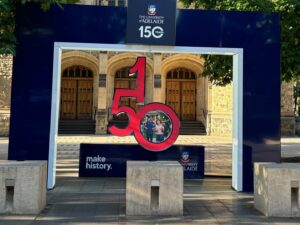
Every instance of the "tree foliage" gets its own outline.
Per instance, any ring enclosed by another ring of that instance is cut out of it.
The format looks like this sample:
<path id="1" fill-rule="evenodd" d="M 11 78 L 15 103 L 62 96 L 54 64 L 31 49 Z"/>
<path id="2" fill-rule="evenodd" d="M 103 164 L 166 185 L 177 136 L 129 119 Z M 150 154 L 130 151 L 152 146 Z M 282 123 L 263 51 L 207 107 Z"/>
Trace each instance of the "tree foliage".
<path id="1" fill-rule="evenodd" d="M 25 4 L 31 2 L 35 2 L 39 4 L 44 11 L 48 10 L 51 6 L 51 5 L 56 4 L 60 6 L 62 5 L 60 4 L 69 4 L 78 2 L 80 0 L 0 0 L 0 54 L 6 55 L 9 54 L 14 54 L 15 52 L 16 39 L 14 34 L 15 20 L 15 8 L 17 3 L 20 3 Z"/>
<path id="2" fill-rule="evenodd" d="M 214 84 L 220 86 L 224 86 L 228 84 L 232 81 L 232 56 L 212 55 L 204 55 L 205 61 L 205 67 L 203 72 L 202 75 L 209 78 L 210 81 Z"/>
<path id="3" fill-rule="evenodd" d="M 283 81 L 300 81 L 300 0 L 180 0 L 187 7 L 192 6 L 196 8 L 218 10 L 231 10 L 246 11 L 269 12 L 279 12 L 281 15 L 281 77 Z M 205 56 L 206 62 L 204 76 L 208 76 L 213 83 L 220 85 L 225 85 L 232 80 L 232 73 L 228 74 L 232 69 L 232 60 L 227 59 L 226 61 L 223 57 L 228 58 L 228 56 Z"/>
<path id="4" fill-rule="evenodd" d="M 16 41 L 14 33 L 14 6 L 15 2 L 10 0 L 0 0 L 0 54 L 10 54 L 14 53 L 14 50 Z"/>

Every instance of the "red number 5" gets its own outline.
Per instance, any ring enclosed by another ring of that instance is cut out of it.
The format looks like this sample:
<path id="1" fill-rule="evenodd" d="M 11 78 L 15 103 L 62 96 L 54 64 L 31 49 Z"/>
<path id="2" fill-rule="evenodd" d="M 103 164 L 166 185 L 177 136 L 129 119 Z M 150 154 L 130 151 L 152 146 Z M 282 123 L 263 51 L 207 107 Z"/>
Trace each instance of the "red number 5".
<path id="1" fill-rule="evenodd" d="M 126 113 L 129 119 L 127 127 L 121 129 L 115 126 L 109 127 L 109 131 L 113 134 L 119 136 L 125 136 L 129 135 L 133 133 L 138 143 L 145 148 L 152 151 L 161 151 L 166 149 L 170 147 L 176 140 L 179 134 L 179 120 L 175 112 L 168 106 L 164 104 L 160 103 L 152 103 L 148 104 L 141 108 L 137 114 L 134 109 L 128 106 L 123 106 L 119 107 L 119 104 L 121 97 L 127 97 L 136 98 L 138 103 L 143 103 L 145 94 L 145 81 L 146 57 L 138 57 L 136 62 L 134 66 L 130 68 L 129 74 L 137 74 L 137 89 L 116 89 L 114 95 L 111 113 L 115 115 L 118 115 L 122 113 Z M 167 115 L 170 119 L 172 124 L 171 127 L 172 127 L 171 132 L 167 139 L 159 143 L 154 143 L 147 140 L 143 135 L 141 129 L 141 121 L 146 115 L 149 111 L 158 111 L 162 112 Z"/>

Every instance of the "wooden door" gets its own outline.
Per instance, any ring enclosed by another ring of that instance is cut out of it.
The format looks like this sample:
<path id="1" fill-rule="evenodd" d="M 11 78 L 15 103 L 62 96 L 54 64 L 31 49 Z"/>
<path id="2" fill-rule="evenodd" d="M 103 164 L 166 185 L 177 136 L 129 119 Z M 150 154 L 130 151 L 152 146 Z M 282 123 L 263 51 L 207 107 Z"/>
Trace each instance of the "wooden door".
<path id="1" fill-rule="evenodd" d="M 190 81 L 185 81 L 181 82 L 181 119 L 185 121 L 195 120 L 196 104 L 196 82 Z"/>
<path id="2" fill-rule="evenodd" d="M 89 69 L 83 66 L 77 65 L 79 66 L 72 66 L 65 69 L 62 73 L 61 93 L 60 112 L 60 119 L 65 120 L 79 119 L 84 120 L 88 120 L 92 119 L 93 109 L 93 72 Z"/>
<path id="3" fill-rule="evenodd" d="M 167 81 L 166 98 L 166 104 L 172 107 L 175 112 L 179 116 L 180 120 L 187 121 L 191 120 L 195 120 L 196 116 L 196 82 L 194 81 L 169 81 L 171 80 Z"/>
<path id="4" fill-rule="evenodd" d="M 172 107 L 173 109 L 180 118 L 180 115 L 180 95 L 180 82 L 178 81 L 168 81 L 167 84 L 167 91 L 166 89 L 167 99 L 166 104 Z"/>
<path id="5" fill-rule="evenodd" d="M 76 119 L 83 120 L 88 120 L 92 119 L 93 95 L 93 80 L 89 79 L 64 79 L 63 77 L 61 87 L 61 103 L 60 118 L 64 120 L 72 120 Z"/>
<path id="6" fill-rule="evenodd" d="M 91 119 L 92 117 L 93 97 L 93 80 L 78 80 L 78 89 L 77 108 L 77 118 L 80 119 Z"/>
<path id="7" fill-rule="evenodd" d="M 64 79 L 62 80 L 61 89 L 61 119 L 76 119 L 76 115 L 77 95 L 77 82 L 76 80 L 68 79 Z"/>

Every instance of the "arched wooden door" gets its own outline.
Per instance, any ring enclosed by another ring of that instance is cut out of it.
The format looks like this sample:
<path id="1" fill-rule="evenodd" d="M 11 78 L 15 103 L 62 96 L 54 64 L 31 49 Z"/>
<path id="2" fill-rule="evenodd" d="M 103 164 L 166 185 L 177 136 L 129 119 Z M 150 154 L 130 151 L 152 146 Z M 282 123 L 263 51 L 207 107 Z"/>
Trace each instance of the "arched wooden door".
<path id="1" fill-rule="evenodd" d="M 61 94 L 60 119 L 65 120 L 88 120 L 92 119 L 93 97 L 93 74 L 91 70 L 85 67 L 81 66 L 73 66 L 64 70 L 62 75 Z"/>
<path id="2" fill-rule="evenodd" d="M 135 89 L 137 84 L 136 75 L 132 76 L 129 76 L 129 67 L 125 67 L 121 69 L 119 69 L 115 74 L 114 86 L 115 90 L 116 88 L 121 89 L 119 88 L 128 89 Z M 122 106 L 129 106 L 133 108 L 137 111 L 143 106 L 137 104 L 136 98 L 134 98 L 122 97 L 119 105 Z M 115 115 L 114 118 L 116 120 L 126 120 L 127 118 L 128 117 L 124 114 L 122 114 L 117 117 Z"/>
<path id="3" fill-rule="evenodd" d="M 166 92 L 166 104 L 172 107 L 182 121 L 192 121 L 196 119 L 196 77 L 195 73 L 191 71 L 184 68 L 177 68 L 167 73 Z"/>

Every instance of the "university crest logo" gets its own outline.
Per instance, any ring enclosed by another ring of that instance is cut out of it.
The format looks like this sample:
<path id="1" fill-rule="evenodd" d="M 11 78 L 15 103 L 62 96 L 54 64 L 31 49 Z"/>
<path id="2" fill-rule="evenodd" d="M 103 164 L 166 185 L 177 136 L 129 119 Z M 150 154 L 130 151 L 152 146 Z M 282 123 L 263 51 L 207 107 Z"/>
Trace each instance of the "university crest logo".
<path id="1" fill-rule="evenodd" d="M 188 151 L 184 151 L 183 153 L 182 151 L 181 158 L 181 162 L 184 163 L 189 163 L 190 159 L 189 156 L 189 152 Z"/>
<path id="2" fill-rule="evenodd" d="M 148 15 L 153 15 L 151 16 L 156 15 L 156 5 L 152 4 L 151 4 L 149 5 L 148 6 Z"/>

